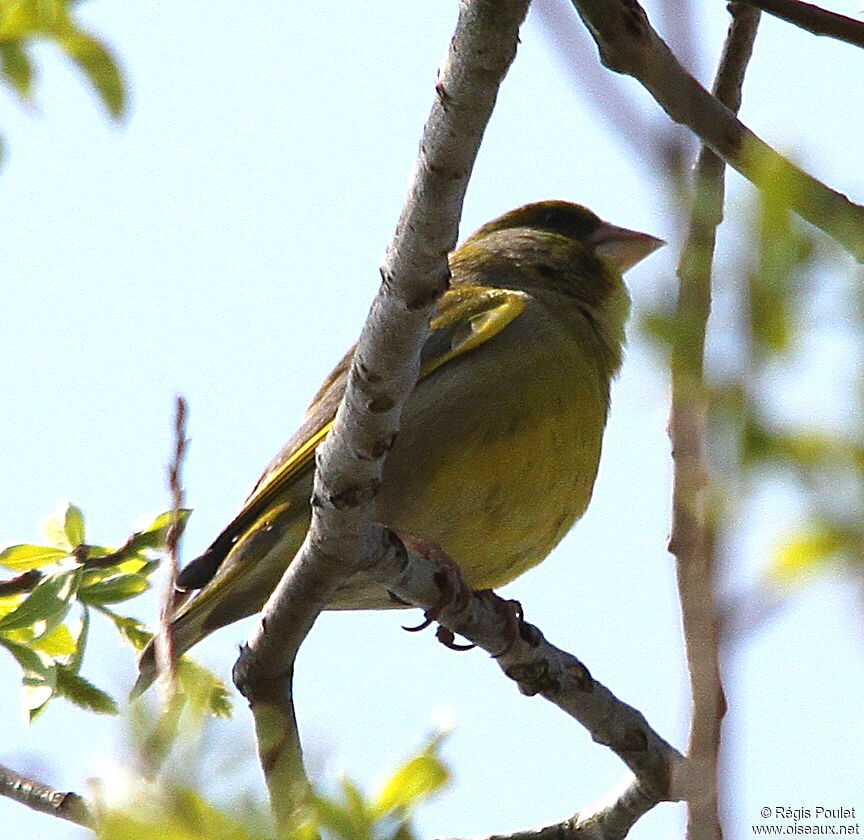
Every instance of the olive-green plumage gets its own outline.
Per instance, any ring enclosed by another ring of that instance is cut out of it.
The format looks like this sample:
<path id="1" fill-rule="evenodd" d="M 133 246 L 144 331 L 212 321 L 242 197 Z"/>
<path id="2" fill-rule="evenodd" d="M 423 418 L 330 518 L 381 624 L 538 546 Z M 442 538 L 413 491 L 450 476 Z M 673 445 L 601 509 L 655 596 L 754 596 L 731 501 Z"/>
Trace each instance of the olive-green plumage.
<path id="1" fill-rule="evenodd" d="M 608 409 L 610 381 L 620 366 L 629 298 L 620 274 L 662 244 L 659 239 L 610 225 L 579 205 L 553 201 L 523 206 L 482 227 L 451 255 L 452 284 L 440 302 L 421 356 L 421 376 L 403 411 L 400 432 L 387 458 L 375 509 L 380 523 L 439 543 L 460 566 L 468 584 L 479 589 L 502 585 L 544 559 L 583 513 L 592 493 Z M 189 593 L 180 597 L 174 620 L 175 645 L 179 654 L 217 628 L 260 610 L 301 544 L 308 526 L 315 447 L 325 435 L 343 393 L 353 347 L 325 382 L 307 412 L 303 425 L 263 474 L 237 516 L 207 550 L 180 573 L 179 586 Z M 385 590 L 360 575 L 347 581 L 329 605 L 334 609 L 374 609 L 400 606 Z M 143 686 L 153 677 L 153 655 L 149 649 L 140 662 Z"/>

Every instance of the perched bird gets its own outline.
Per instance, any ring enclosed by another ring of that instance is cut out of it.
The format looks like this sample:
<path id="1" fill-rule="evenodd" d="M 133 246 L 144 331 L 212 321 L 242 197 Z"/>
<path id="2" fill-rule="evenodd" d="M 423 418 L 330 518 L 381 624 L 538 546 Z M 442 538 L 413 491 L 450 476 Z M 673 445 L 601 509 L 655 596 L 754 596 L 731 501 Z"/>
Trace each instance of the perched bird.
<path id="1" fill-rule="evenodd" d="M 585 511 L 593 491 L 609 404 L 610 381 L 620 367 L 630 300 L 620 275 L 663 244 L 661 239 L 608 224 L 584 207 L 560 200 L 523 205 L 480 228 L 450 256 L 451 284 L 439 302 L 421 356 L 421 375 L 403 410 L 400 432 L 385 462 L 383 481 L 375 501 L 377 521 L 398 531 L 439 543 L 461 568 L 465 582 L 473 588 L 493 588 L 505 584 L 544 559 Z M 178 603 L 173 620 L 175 650 L 179 655 L 216 629 L 259 611 L 302 543 L 309 523 L 315 448 L 325 438 L 344 390 L 353 347 L 328 377 L 308 408 L 303 424 L 259 479 L 237 515 L 204 553 L 180 571 Z M 328 606 L 332 609 L 382 609 L 403 605 L 362 574 L 347 580 Z M 138 688 L 147 687 L 155 672 L 152 643 L 141 656 Z"/>

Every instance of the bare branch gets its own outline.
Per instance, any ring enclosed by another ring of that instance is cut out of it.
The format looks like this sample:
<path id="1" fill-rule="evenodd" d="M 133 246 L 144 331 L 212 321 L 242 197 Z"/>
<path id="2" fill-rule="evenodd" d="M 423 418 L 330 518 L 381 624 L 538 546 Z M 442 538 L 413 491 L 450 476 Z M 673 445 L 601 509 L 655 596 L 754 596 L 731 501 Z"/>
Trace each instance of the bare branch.
<path id="1" fill-rule="evenodd" d="M 60 791 L 21 775 L 0 764 L 0 794 L 21 803 L 34 810 L 73 822 L 84 827 L 93 827 L 94 819 L 84 799 L 74 792 Z"/>
<path id="2" fill-rule="evenodd" d="M 174 453 L 168 468 L 168 482 L 172 500 L 172 521 L 167 533 L 165 544 L 168 564 L 168 573 L 165 581 L 160 614 L 160 626 L 155 638 L 155 648 L 157 671 L 165 680 L 168 694 L 172 693 L 176 678 L 176 658 L 172 620 L 174 609 L 176 583 L 179 570 L 178 548 L 182 530 L 181 513 L 184 503 L 184 493 L 182 485 L 182 467 L 188 445 L 186 434 L 187 404 L 184 397 L 177 395 L 175 407 L 174 442 Z"/>
<path id="3" fill-rule="evenodd" d="M 780 155 L 739 121 L 734 113 L 689 75 L 651 25 L 643 8 L 634 0 L 571 0 L 599 46 L 601 61 L 611 70 L 629 75 L 639 80 L 672 119 L 689 127 L 706 145 L 760 189 L 769 189 L 778 180 L 788 186 L 787 197 L 791 208 L 803 218 L 837 240 L 860 262 L 864 262 L 864 208 L 811 176 Z"/>
<path id="4" fill-rule="evenodd" d="M 34 569 L 30 569 L 11 578 L 0 582 L 0 597 L 6 597 L 22 593 L 28 593 L 32 591 L 45 575 L 38 570 Z"/>
<path id="5" fill-rule="evenodd" d="M 810 32 L 818 36 L 825 36 L 864 48 L 864 22 L 845 16 L 799 0 L 741 0 L 754 7 L 760 9 Z"/>
<path id="6" fill-rule="evenodd" d="M 384 458 L 397 432 L 401 409 L 417 379 L 420 349 L 425 338 L 429 315 L 449 280 L 448 254 L 455 245 L 463 199 L 481 140 L 504 76 L 515 55 L 519 27 L 526 13 L 529 0 L 471 0 L 462 4 L 456 30 L 436 84 L 434 104 L 423 134 L 406 204 L 381 270 L 383 282 L 358 343 L 344 399 L 325 443 L 318 449 L 312 523 L 303 546 L 264 609 L 260 621 L 234 669 L 235 682 L 249 701 L 255 717 L 260 754 L 278 821 L 288 826 L 305 786 L 289 684 L 296 648 L 339 582 L 382 554 L 393 554 L 395 548 L 386 531 L 372 523 L 374 497 L 381 478 Z"/>
<path id="7" fill-rule="evenodd" d="M 585 727 L 595 742 L 605 745 L 615 752 L 639 780 L 640 791 L 656 802 L 681 799 L 688 789 L 689 779 L 683 757 L 652 729 L 640 712 L 623 702 L 593 678 L 586 666 L 573 656 L 549 643 L 536 627 L 514 618 L 514 602 L 507 602 L 490 592 L 474 592 L 466 603 L 449 603 L 436 618 L 443 627 L 466 638 L 492 655 L 505 674 L 517 683 L 521 692 L 529 696 L 540 695 L 557 706 Z M 404 548 L 366 571 L 370 578 L 384 585 L 402 600 L 427 609 L 440 605 L 439 566 Z"/>
<path id="8" fill-rule="evenodd" d="M 695 197 L 690 226 L 678 266 L 679 288 L 672 356 L 672 404 L 669 427 L 674 460 L 673 519 L 669 550 L 676 555 L 680 601 L 692 696 L 692 712 L 688 755 L 696 782 L 688 801 L 688 839 L 707 840 L 723 836 L 718 813 L 718 768 L 721 728 L 725 707 L 719 660 L 720 648 L 713 524 L 708 501 L 708 474 L 705 450 L 706 401 L 703 378 L 705 334 L 711 303 L 711 273 L 717 228 L 722 220 L 724 196 L 724 162 L 704 146 L 697 164 Z M 731 4 L 732 19 L 714 85 L 714 95 L 735 113 L 740 106 L 744 74 L 752 52 L 760 13 L 753 7 Z"/>
<path id="9" fill-rule="evenodd" d="M 644 791 L 637 779 L 628 778 L 604 797 L 566 820 L 546 826 L 526 829 L 504 834 L 476 835 L 464 840 L 619 840 L 627 835 L 636 821 L 656 804 L 655 798 Z"/>

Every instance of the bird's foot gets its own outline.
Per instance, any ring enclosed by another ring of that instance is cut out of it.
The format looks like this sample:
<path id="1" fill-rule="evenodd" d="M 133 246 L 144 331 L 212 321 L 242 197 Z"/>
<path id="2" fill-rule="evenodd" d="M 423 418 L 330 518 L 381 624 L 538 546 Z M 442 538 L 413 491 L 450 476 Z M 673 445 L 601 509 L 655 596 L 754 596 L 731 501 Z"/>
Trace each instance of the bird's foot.
<path id="1" fill-rule="evenodd" d="M 408 550 L 434 562 L 439 567 L 434 575 L 434 579 L 439 588 L 440 596 L 437 602 L 424 613 L 424 621 L 416 626 L 402 628 L 410 632 L 417 632 L 426 628 L 436 621 L 447 606 L 452 605 L 457 612 L 466 609 L 473 591 L 464 580 L 460 567 L 438 543 L 415 535 L 396 532 Z M 443 627 L 439 627 L 435 637 L 447 647 L 454 650 L 470 650 L 474 645 L 456 645 L 454 633 Z"/>
<path id="2" fill-rule="evenodd" d="M 523 627 L 529 626 L 524 621 L 524 612 L 520 601 L 503 599 L 490 589 L 477 591 L 477 596 L 489 603 L 498 613 L 503 615 L 506 625 L 505 629 L 506 645 L 500 652 L 493 654 L 493 658 L 498 658 L 510 652 L 517 640 L 523 636 Z"/>

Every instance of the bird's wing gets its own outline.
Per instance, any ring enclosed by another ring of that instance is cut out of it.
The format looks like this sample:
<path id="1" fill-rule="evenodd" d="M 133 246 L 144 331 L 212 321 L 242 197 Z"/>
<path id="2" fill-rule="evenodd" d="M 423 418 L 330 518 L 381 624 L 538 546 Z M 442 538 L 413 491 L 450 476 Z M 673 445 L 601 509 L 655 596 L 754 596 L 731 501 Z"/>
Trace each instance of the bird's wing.
<path id="1" fill-rule="evenodd" d="M 301 427 L 263 473 L 234 519 L 204 553 L 181 571 L 177 586 L 186 589 L 200 589 L 210 580 L 233 545 L 257 526 L 260 520 L 285 498 L 286 492 L 297 478 L 313 467 L 315 449 L 327 435 L 344 392 L 347 377 L 354 351 L 353 346 L 330 374 L 309 407 Z M 452 360 L 476 348 L 495 336 L 522 313 L 530 296 L 522 291 L 474 285 L 460 285 L 451 288 L 443 295 L 435 315 L 430 321 L 430 331 L 421 353 L 420 380 Z"/>

